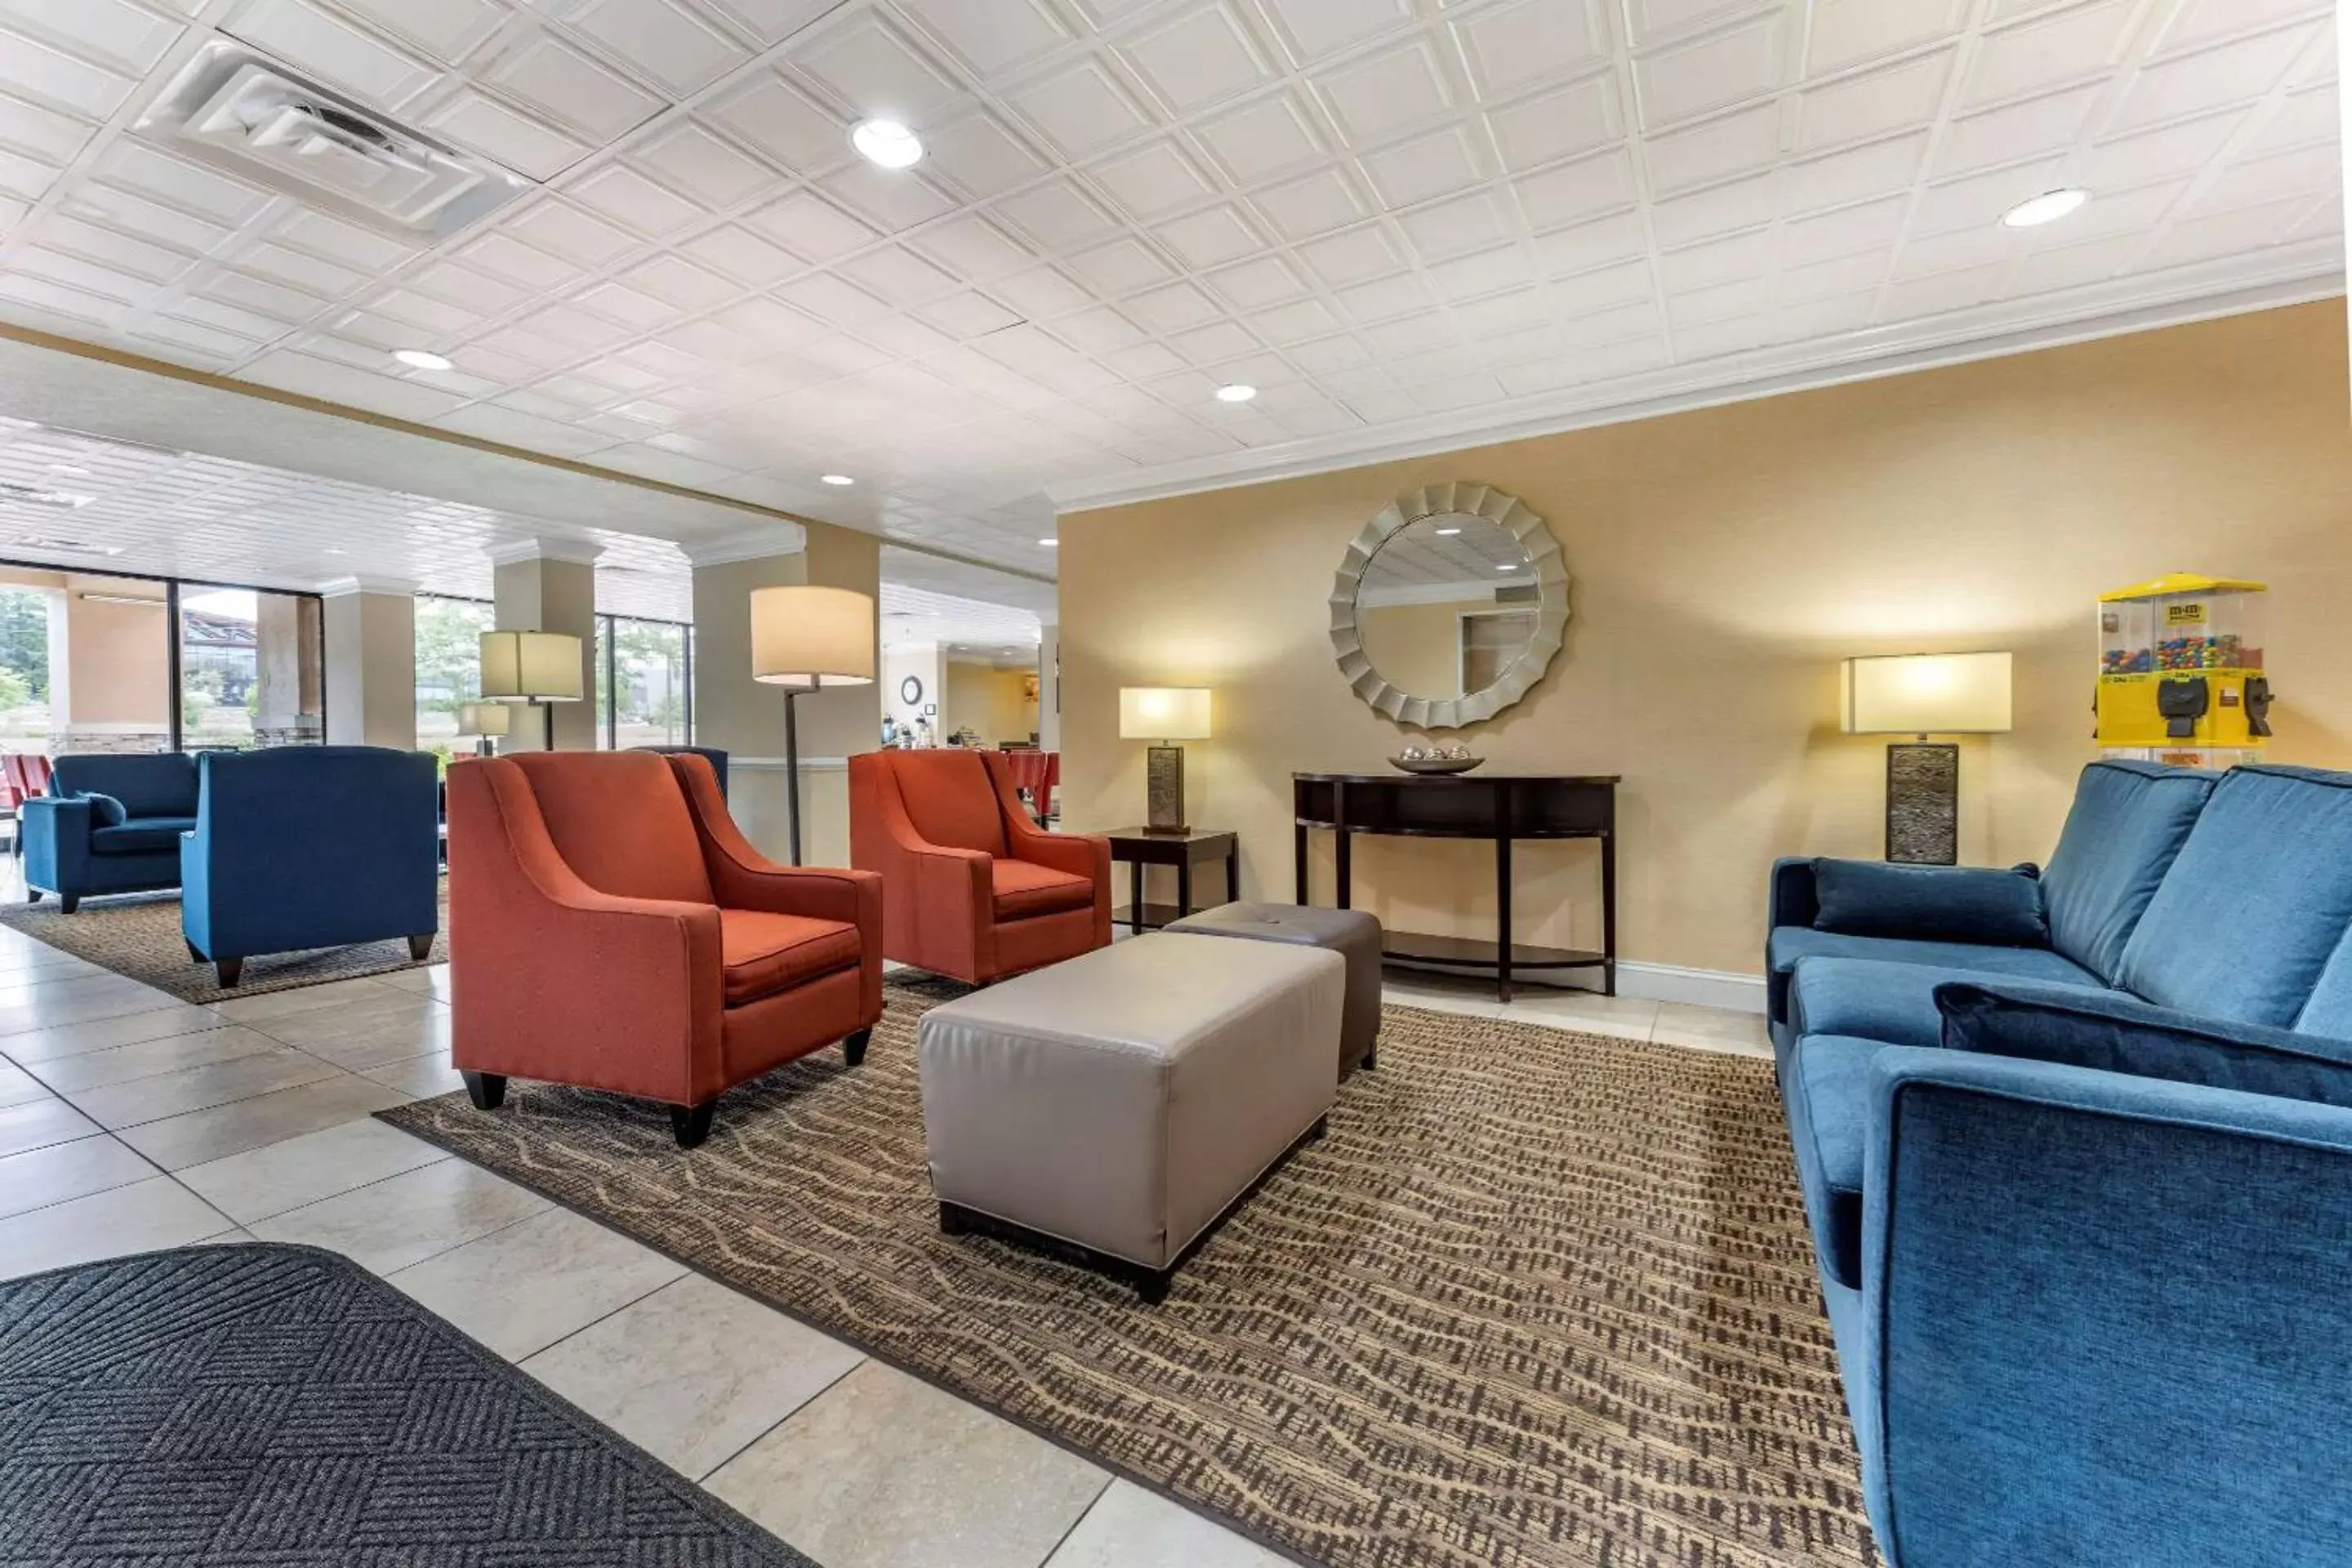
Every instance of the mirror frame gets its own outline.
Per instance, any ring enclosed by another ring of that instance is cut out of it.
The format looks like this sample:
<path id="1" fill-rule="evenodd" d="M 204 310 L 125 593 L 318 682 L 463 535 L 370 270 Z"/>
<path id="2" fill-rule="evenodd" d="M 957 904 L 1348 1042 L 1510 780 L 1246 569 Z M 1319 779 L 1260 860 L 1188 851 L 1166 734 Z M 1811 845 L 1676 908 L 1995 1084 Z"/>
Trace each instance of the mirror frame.
<path id="1" fill-rule="evenodd" d="M 1545 673 L 1561 647 L 1569 616 L 1570 578 L 1559 546 L 1543 519 L 1517 497 L 1483 484 L 1460 480 L 1402 493 L 1365 525 L 1348 549 L 1330 596 L 1330 637 L 1339 667 L 1358 697 L 1381 714 L 1407 727 L 1429 731 L 1456 729 L 1487 721 L 1519 701 Z M 1538 595 L 1537 625 L 1526 646 L 1492 684 L 1476 694 L 1444 699 L 1413 696 L 1381 677 L 1364 650 L 1356 607 L 1357 595 L 1376 554 L 1393 534 L 1429 517 L 1472 514 L 1501 525 L 1518 541 L 1535 567 Z"/>

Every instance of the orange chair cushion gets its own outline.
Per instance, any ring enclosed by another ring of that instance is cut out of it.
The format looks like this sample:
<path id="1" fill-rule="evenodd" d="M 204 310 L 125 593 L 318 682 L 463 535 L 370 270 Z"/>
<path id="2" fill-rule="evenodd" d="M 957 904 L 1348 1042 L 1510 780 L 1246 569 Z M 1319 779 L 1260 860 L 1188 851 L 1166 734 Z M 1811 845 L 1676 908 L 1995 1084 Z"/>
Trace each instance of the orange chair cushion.
<path id="1" fill-rule="evenodd" d="M 857 927 L 849 923 L 786 914 L 720 908 L 719 914 L 725 1005 L 731 1007 L 803 984 L 833 972 L 857 967 L 862 956 Z"/>
<path id="2" fill-rule="evenodd" d="M 934 846 L 975 850 L 1002 858 L 1006 852 L 1004 831 L 995 790 L 980 753 L 953 747 L 901 752 L 891 757 L 892 768 L 908 816 L 925 841 Z"/>
<path id="3" fill-rule="evenodd" d="M 1028 861 L 1001 858 L 992 863 L 993 905 L 996 920 L 1008 921 L 1088 907 L 1094 902 L 1094 883 L 1087 878 L 1062 872 Z"/>
<path id="4" fill-rule="evenodd" d="M 704 863 L 701 840 L 667 758 L 641 752 L 520 752 L 509 759 L 523 770 L 554 847 L 573 871 L 595 890 L 618 897 L 671 900 L 706 905 L 716 902 Z"/>

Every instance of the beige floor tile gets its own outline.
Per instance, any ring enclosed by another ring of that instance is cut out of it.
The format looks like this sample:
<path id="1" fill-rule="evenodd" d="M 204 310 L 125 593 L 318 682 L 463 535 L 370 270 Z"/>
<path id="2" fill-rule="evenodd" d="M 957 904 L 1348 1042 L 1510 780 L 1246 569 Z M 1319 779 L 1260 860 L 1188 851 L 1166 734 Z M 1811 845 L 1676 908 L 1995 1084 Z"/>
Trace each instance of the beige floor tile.
<path id="1" fill-rule="evenodd" d="M 168 1176 L 154 1177 L 0 1220 L 0 1277 L 11 1278 L 100 1258 L 188 1244 L 233 1229 L 231 1222 Z"/>
<path id="2" fill-rule="evenodd" d="M 831 1568 L 1035 1568 L 1108 1484 L 1107 1473 L 1015 1426 L 870 1360 L 709 1478 L 709 1490 Z"/>
<path id="3" fill-rule="evenodd" d="M 58 973 L 45 970 L 0 975 L 0 1006 L 10 1006 L 38 1000 L 57 1001 L 80 997 L 113 994 L 144 995 L 154 994 L 154 989 L 142 982 L 101 968 L 81 973 Z"/>
<path id="4" fill-rule="evenodd" d="M 281 1044 L 254 1031 L 231 1025 L 204 1031 L 177 1035 L 31 1064 L 33 1074 L 58 1093 L 68 1094 L 281 1050 Z"/>
<path id="5" fill-rule="evenodd" d="M 89 1137 L 102 1129 L 63 1100 L 53 1098 L 44 1098 L 0 1110 L 0 1157 Z"/>
<path id="6" fill-rule="evenodd" d="M 22 1213 L 151 1178 L 158 1173 L 154 1166 L 110 1136 L 94 1136 L 50 1145 L 0 1158 L 0 1216 Z"/>
<path id="7" fill-rule="evenodd" d="M 449 1000 L 451 990 L 449 964 L 443 963 L 406 969 L 374 977 L 380 984 L 413 993 L 429 994 L 444 1002 Z"/>
<path id="8" fill-rule="evenodd" d="M 391 989 L 371 976 L 344 981 L 228 998 L 210 1005 L 222 1016 L 235 1022 L 252 1024 L 288 1017 L 301 1013 L 346 1006 L 381 998 Z"/>
<path id="9" fill-rule="evenodd" d="M 1652 1000 L 1575 991 L 1524 988 L 1517 991 L 1512 1002 L 1501 1010 L 1503 1019 L 1640 1040 L 1650 1038 L 1655 1024 L 1659 1004 Z"/>
<path id="10" fill-rule="evenodd" d="M 431 1164 L 247 1226 L 263 1239 L 304 1243 L 338 1250 L 381 1275 L 399 1269 L 551 1208 L 548 1201 L 477 1167 L 454 1159 Z"/>
<path id="11" fill-rule="evenodd" d="M 391 992 L 385 1001 L 372 1000 L 347 1007 L 264 1020 L 255 1026 L 273 1037 L 344 1068 L 356 1071 L 446 1050 L 450 1045 L 448 1007 L 429 998 Z"/>
<path id="12" fill-rule="evenodd" d="M 122 1140 L 166 1170 L 178 1170 L 342 1123 L 407 1100 L 398 1090 L 358 1078 L 339 1074 L 310 1084 L 123 1130 Z"/>
<path id="13" fill-rule="evenodd" d="M 1222 1526 L 1129 1481 L 1118 1479 L 1108 1489 L 1047 1562 L 1044 1568 L 1282 1568 L 1287 1561 Z"/>
<path id="14" fill-rule="evenodd" d="M 1766 1019 L 1762 1014 L 1675 1003 L 1661 1003 L 1653 1039 L 1664 1043 L 1769 1057 L 1771 1053 Z"/>
<path id="15" fill-rule="evenodd" d="M 690 1274 L 529 1359 L 524 1368 L 569 1400 L 688 1477 L 702 1478 L 863 1362 L 862 1353 L 700 1275 Z"/>
<path id="16" fill-rule="evenodd" d="M 23 1066 L 178 1035 L 221 1028 L 226 1021 L 208 1008 L 176 1004 L 151 1011 L 104 1019 L 72 1023 L 0 1037 L 0 1052 Z"/>
<path id="17" fill-rule="evenodd" d="M 111 1018 L 182 1005 L 166 993 L 131 983 L 100 984 L 71 994 L 34 995 L 0 1005 L 0 1038 L 65 1024 Z"/>
<path id="18" fill-rule="evenodd" d="M 464 1081 L 444 1051 L 363 1069 L 361 1076 L 420 1100 L 435 1098 L 461 1089 Z"/>
<path id="19" fill-rule="evenodd" d="M 390 1282 L 503 1356 L 519 1362 L 681 1278 L 685 1268 L 611 1230 L 565 1210 L 552 1209 L 389 1275 Z"/>
<path id="20" fill-rule="evenodd" d="M 394 1128 L 366 1116 L 179 1171 L 179 1180 L 242 1225 L 288 1212 L 450 1157 L 445 1152 Z"/>
<path id="21" fill-rule="evenodd" d="M 1382 992 L 1384 1004 L 1480 1017 L 1495 1017 L 1502 1008 L 1492 984 L 1391 968 L 1384 972 Z"/>
<path id="22" fill-rule="evenodd" d="M 252 1099 L 341 1075 L 341 1070 L 301 1051 L 281 1047 L 277 1050 L 67 1094 L 65 1098 L 100 1124 L 117 1130 Z"/>

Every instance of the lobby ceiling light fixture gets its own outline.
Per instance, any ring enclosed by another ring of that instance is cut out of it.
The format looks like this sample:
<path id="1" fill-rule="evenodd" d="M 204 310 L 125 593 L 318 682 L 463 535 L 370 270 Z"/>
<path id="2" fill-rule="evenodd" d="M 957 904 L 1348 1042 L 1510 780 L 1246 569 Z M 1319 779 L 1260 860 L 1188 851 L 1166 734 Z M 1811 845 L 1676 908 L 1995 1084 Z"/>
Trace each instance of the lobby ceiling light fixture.
<path id="1" fill-rule="evenodd" d="M 1257 395 L 1257 390 L 1254 385 L 1235 383 L 1219 386 L 1213 395 L 1221 402 L 1238 405 L 1249 402 Z"/>
<path id="2" fill-rule="evenodd" d="M 2061 188 L 2034 196 L 2009 209 L 2001 220 L 2004 226 L 2014 228 L 2035 227 L 2059 220 L 2077 211 L 2089 199 L 2090 192 L 2080 188 Z"/>
<path id="3" fill-rule="evenodd" d="M 1047 537 L 1037 540 L 1038 545 L 1044 548 L 1052 549 L 1058 547 L 1058 538 L 1053 537 Z"/>
<path id="4" fill-rule="evenodd" d="M 851 476 L 835 473 L 830 473 L 820 476 L 820 481 L 829 486 L 844 487 L 852 486 L 856 482 Z"/>
<path id="5" fill-rule="evenodd" d="M 403 349 L 394 351 L 392 357 L 400 363 L 410 368 L 430 371 L 447 371 L 453 368 L 453 362 L 446 356 L 419 349 Z"/>
<path id="6" fill-rule="evenodd" d="M 850 140 L 855 150 L 866 160 L 885 169 L 898 170 L 911 167 L 922 158 L 925 150 L 918 135 L 906 126 L 894 121 L 877 119 L 862 121 L 852 129 Z"/>

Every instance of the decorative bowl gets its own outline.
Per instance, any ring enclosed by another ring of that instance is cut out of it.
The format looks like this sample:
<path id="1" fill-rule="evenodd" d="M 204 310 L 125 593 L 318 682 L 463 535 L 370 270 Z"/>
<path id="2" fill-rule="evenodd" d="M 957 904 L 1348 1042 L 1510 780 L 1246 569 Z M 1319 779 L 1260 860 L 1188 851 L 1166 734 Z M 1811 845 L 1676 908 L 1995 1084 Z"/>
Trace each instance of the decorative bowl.
<path id="1" fill-rule="evenodd" d="M 1415 758 L 1393 757 L 1388 759 L 1394 767 L 1410 773 L 1423 775 L 1454 775 L 1466 773 L 1481 765 L 1485 759 L 1474 757 L 1452 757 L 1431 756 Z"/>

